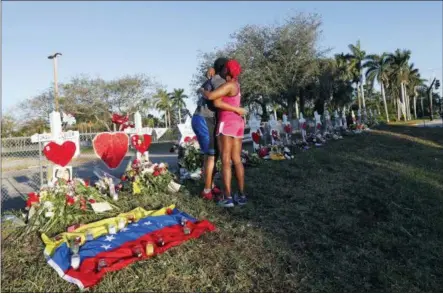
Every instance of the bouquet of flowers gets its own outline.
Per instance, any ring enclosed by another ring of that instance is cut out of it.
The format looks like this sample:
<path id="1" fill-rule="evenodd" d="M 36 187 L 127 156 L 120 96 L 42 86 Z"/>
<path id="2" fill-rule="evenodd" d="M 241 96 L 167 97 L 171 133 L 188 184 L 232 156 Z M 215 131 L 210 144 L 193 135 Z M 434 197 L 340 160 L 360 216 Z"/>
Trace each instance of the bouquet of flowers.
<path id="1" fill-rule="evenodd" d="M 135 159 L 128 168 L 121 178 L 121 182 L 117 186 L 117 191 L 123 191 L 131 193 L 133 195 L 138 195 L 143 193 L 150 194 L 158 192 L 163 192 L 167 191 L 170 184 L 174 177 L 172 173 L 169 172 L 167 164 L 163 163 L 155 163 L 142 159 Z"/>
<path id="2" fill-rule="evenodd" d="M 119 180 L 111 175 L 95 167 L 94 172 L 94 173 L 99 179 L 95 184 L 96 189 L 103 195 L 106 196 L 112 197 L 113 200 L 116 201 L 118 200 L 118 195 L 116 187 L 117 184 L 119 184 Z"/>
<path id="3" fill-rule="evenodd" d="M 357 124 L 353 124 L 350 126 L 350 130 L 351 130 L 355 133 L 360 133 L 365 130 L 369 130 L 369 129 L 366 124 L 360 123 L 355 123 Z"/>
<path id="4" fill-rule="evenodd" d="M 296 139 L 296 140 L 292 142 L 294 146 L 295 146 L 304 151 L 304 150 L 308 150 L 309 149 L 308 142 L 306 142 L 300 139 Z"/>
<path id="5" fill-rule="evenodd" d="M 242 162 L 245 166 L 256 166 L 262 163 L 262 157 L 261 159 L 257 153 L 255 153 L 249 154 L 249 152 L 245 150 L 242 150 L 241 158 Z"/>
<path id="6" fill-rule="evenodd" d="M 26 233 L 37 230 L 41 232 L 46 232 L 50 230 L 54 224 L 58 223 L 66 226 L 79 221 L 79 219 L 86 215 L 95 213 L 90 205 L 97 202 L 105 202 L 106 198 L 101 195 L 98 190 L 89 186 L 88 182 L 78 178 L 76 178 L 70 181 L 58 180 L 54 183 L 42 186 L 39 193 L 29 193 L 26 202 L 27 217 L 28 226 L 26 229 Z M 114 206 L 113 207 L 118 209 L 118 207 Z"/>
<path id="7" fill-rule="evenodd" d="M 179 147 L 178 159 L 178 163 L 180 170 L 180 174 L 182 179 L 187 179 L 189 178 L 196 179 L 200 178 L 204 159 L 200 151 L 200 147 L 197 140 L 194 138 L 189 140 L 185 140 Z"/>
<path id="8" fill-rule="evenodd" d="M 259 158 L 264 159 L 278 160 L 293 159 L 294 157 L 288 147 L 280 145 L 269 145 L 271 146 L 264 147 L 259 150 L 258 155 Z"/>

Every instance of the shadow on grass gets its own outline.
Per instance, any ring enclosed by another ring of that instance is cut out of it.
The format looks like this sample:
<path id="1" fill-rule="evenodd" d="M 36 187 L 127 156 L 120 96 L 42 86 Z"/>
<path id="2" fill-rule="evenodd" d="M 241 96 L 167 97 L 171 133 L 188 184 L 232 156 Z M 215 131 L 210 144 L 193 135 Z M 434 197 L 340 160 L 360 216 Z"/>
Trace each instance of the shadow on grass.
<path id="1" fill-rule="evenodd" d="M 396 136 L 400 138 L 404 135 L 403 138 L 405 139 L 414 141 L 414 138 L 418 142 L 438 148 L 443 148 L 443 128 L 426 128 L 424 129 L 419 127 L 399 125 L 383 125 L 378 127 L 377 126 L 377 130 L 384 131 L 388 131 L 387 135 L 388 134 Z"/>
<path id="2" fill-rule="evenodd" d="M 189 191 L 177 194 L 147 197 L 135 196 L 131 198 L 135 205 L 153 208 L 174 203 L 181 209 L 200 219 L 207 218 L 218 227 L 216 232 L 207 234 L 198 240 L 190 241 L 155 258 L 136 263 L 118 272 L 107 274 L 102 282 L 94 288 L 93 292 L 142 292 L 147 290 L 158 292 L 434 292 L 443 288 L 443 230 L 443 204 L 441 184 L 443 179 L 442 153 L 440 149 L 403 139 L 384 133 L 372 133 L 328 143 L 325 147 L 297 154 L 293 161 L 266 162 L 261 167 L 248 169 L 246 173 L 250 202 L 247 206 L 230 209 L 219 208 L 197 196 L 201 188 L 198 184 L 188 184 Z M 29 254 L 22 249 L 16 251 L 11 244 L 3 256 L 2 285 L 6 290 L 47 292 L 78 291 L 75 287 L 60 279 L 54 271 L 46 265 L 42 255 L 37 262 L 28 262 Z M 414 136 L 441 144 L 436 136 L 413 133 Z M 386 127 L 386 131 L 401 132 L 401 127 Z"/>
<path id="3" fill-rule="evenodd" d="M 443 157 L 440 149 L 416 142 L 411 146 L 396 136 L 381 134 L 369 134 L 338 142 L 331 143 L 323 149 L 319 149 L 297 156 L 293 162 L 267 162 L 263 168 L 246 171 L 252 202 L 245 208 L 228 211 L 235 222 L 249 222 L 267 235 L 269 249 L 274 252 L 280 268 L 273 268 L 293 280 L 280 281 L 281 291 L 347 292 L 366 291 L 376 292 L 421 291 L 433 292 L 443 288 L 443 280 L 439 273 L 443 272 Z M 412 135 L 439 142 L 435 135 L 423 135 L 423 130 Z M 395 146 L 394 154 L 383 146 Z M 390 130 L 396 132 L 403 127 L 395 127 Z"/>

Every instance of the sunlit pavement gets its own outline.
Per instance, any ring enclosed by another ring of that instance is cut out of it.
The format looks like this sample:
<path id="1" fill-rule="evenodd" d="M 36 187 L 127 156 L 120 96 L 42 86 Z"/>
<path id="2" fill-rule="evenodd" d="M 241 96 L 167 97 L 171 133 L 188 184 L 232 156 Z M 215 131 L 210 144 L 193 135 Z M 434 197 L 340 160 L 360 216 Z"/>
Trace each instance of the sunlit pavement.
<path id="1" fill-rule="evenodd" d="M 16 209 L 24 207 L 25 202 L 23 197 L 25 197 L 28 193 L 38 191 L 39 187 L 40 175 L 39 167 L 34 165 L 25 169 L 2 172 L 1 194 L 2 204 L 2 210 Z M 97 179 L 96 175 L 94 173 L 94 168 L 98 168 L 114 176 L 119 177 L 122 175 L 128 165 L 135 156 L 127 156 L 120 165 L 119 167 L 113 170 L 109 169 L 102 161 L 92 156 L 91 155 L 90 160 L 81 162 L 73 165 L 74 177 L 88 179 L 93 182 Z M 164 153 L 150 154 L 150 160 L 155 163 L 159 163 L 162 162 L 167 163 L 172 171 L 177 170 L 177 155 L 174 153 Z"/>

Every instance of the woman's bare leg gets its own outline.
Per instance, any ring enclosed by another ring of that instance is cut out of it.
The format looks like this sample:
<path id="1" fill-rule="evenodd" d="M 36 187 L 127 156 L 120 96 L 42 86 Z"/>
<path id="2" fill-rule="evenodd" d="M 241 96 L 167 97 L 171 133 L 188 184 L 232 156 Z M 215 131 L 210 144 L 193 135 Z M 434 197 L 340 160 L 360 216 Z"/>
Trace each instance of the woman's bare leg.
<path id="1" fill-rule="evenodd" d="M 221 143 L 222 148 L 221 149 L 222 171 L 224 190 L 225 196 L 229 198 L 232 194 L 231 193 L 231 182 L 232 178 L 231 159 L 231 155 L 233 143 L 233 138 L 228 136 L 220 135 L 221 139 L 222 145 Z"/>
<path id="2" fill-rule="evenodd" d="M 244 167 L 241 160 L 242 142 L 242 138 L 233 138 L 231 153 L 232 162 L 233 162 L 235 170 L 235 174 L 237 179 L 240 195 L 244 195 Z"/>

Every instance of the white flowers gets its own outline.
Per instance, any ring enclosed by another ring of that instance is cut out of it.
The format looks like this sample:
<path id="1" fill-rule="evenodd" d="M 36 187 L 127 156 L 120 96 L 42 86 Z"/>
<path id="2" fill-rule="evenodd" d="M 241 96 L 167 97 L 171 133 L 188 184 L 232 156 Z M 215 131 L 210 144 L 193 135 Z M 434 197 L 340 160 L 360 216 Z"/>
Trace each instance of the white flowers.
<path id="1" fill-rule="evenodd" d="M 54 206 L 52 202 L 50 201 L 44 201 L 43 203 L 43 207 L 46 211 L 44 215 L 45 215 L 46 218 L 50 218 L 54 216 L 54 211 L 53 213 L 54 207 Z"/>
<path id="2" fill-rule="evenodd" d="M 141 170 L 141 174 L 153 174 L 157 165 L 158 164 L 152 164 L 146 167 Z"/>

